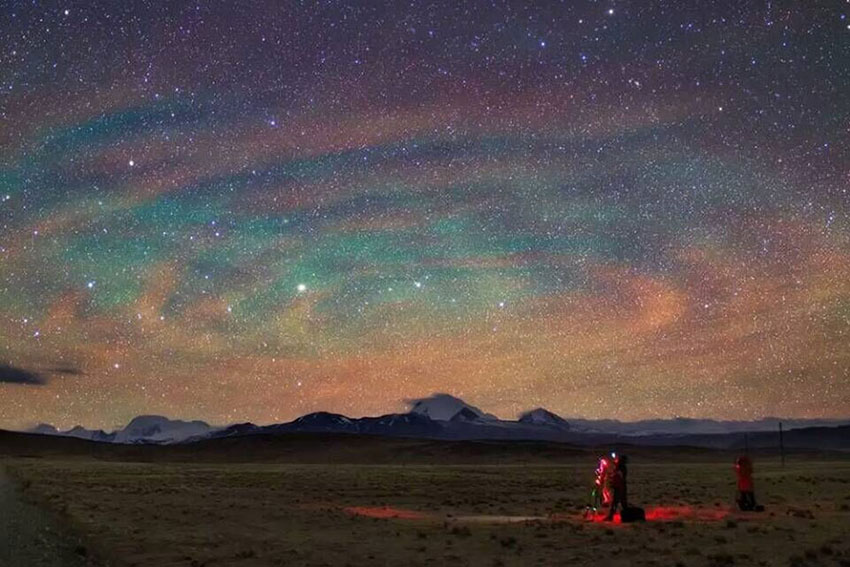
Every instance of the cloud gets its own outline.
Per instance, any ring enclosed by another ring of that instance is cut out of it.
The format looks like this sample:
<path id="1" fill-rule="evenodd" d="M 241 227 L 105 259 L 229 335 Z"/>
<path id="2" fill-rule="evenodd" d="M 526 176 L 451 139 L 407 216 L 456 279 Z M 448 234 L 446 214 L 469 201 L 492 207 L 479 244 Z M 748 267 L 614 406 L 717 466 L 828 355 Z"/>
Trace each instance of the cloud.
<path id="1" fill-rule="evenodd" d="M 6 383 L 30 385 L 44 385 L 46 382 L 45 378 L 39 373 L 8 365 L 0 364 L 0 383 Z"/>
<path id="2" fill-rule="evenodd" d="M 72 376 L 82 376 L 86 374 L 78 368 L 70 366 L 55 366 L 57 367 L 52 367 L 46 370 L 52 374 L 58 374 Z"/>

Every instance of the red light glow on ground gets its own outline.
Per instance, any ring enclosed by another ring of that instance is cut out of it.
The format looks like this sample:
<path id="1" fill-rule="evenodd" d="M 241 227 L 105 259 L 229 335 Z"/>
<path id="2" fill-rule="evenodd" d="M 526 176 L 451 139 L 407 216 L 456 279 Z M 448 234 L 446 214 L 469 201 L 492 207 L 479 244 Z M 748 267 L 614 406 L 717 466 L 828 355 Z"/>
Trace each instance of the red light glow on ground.
<path id="1" fill-rule="evenodd" d="M 352 515 L 381 519 L 404 519 L 408 520 L 425 519 L 428 515 L 416 511 L 390 507 L 375 507 L 353 506 L 344 508 L 345 512 Z"/>
<path id="2" fill-rule="evenodd" d="M 692 520 L 704 522 L 720 521 L 728 517 L 730 512 L 726 509 L 714 508 L 696 508 L 688 506 L 679 506 L 675 507 L 658 507 L 646 509 L 646 519 L 649 521 L 661 521 Z"/>
<path id="3" fill-rule="evenodd" d="M 623 523 L 618 512 L 611 521 L 606 521 L 606 512 L 598 512 L 591 516 L 556 513 L 547 516 L 501 515 L 478 515 L 447 517 L 406 509 L 387 506 L 378 507 L 360 506 L 353 506 L 342 509 L 345 513 L 356 516 L 379 519 L 418 520 L 440 520 L 447 519 L 458 522 L 487 523 L 517 523 L 538 521 L 551 522 L 587 522 L 619 525 Z M 688 506 L 663 506 L 646 509 L 646 521 L 655 522 L 685 521 L 694 522 L 713 522 L 725 520 L 730 514 L 729 510 L 717 508 L 699 508 Z"/>
<path id="4" fill-rule="evenodd" d="M 728 509 L 712 508 L 699 508 L 688 506 L 661 506 L 655 507 L 647 508 L 645 512 L 646 521 L 657 522 L 682 521 L 701 522 L 710 522 L 721 521 L 725 519 L 730 515 Z M 606 522 L 606 512 L 599 512 L 589 517 L 586 520 L 596 523 L 609 523 L 618 524 L 622 523 L 619 512 L 614 518 L 612 522 Z"/>

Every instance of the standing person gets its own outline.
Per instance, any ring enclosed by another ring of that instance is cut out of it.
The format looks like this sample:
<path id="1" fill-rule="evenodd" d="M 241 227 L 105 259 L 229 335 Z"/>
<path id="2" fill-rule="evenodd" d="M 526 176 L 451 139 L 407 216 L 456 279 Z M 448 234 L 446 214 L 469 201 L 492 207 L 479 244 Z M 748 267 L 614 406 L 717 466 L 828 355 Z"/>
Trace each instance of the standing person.
<path id="1" fill-rule="evenodd" d="M 619 505 L 622 511 L 628 507 L 627 484 L 627 457 L 623 455 L 614 457 L 614 470 L 611 479 L 611 486 L 613 494 L 606 521 L 612 521 Z"/>
<path id="2" fill-rule="evenodd" d="M 612 496 L 611 497 L 610 479 L 613 468 L 613 460 L 606 457 L 599 457 L 598 464 L 594 472 L 594 485 L 591 493 L 590 504 L 586 507 L 585 516 L 590 515 L 595 516 L 598 510 L 604 506 L 610 505 Z"/>
<path id="3" fill-rule="evenodd" d="M 757 507 L 754 496 L 753 467 L 752 462 L 748 456 L 744 455 L 737 458 L 735 464 L 735 470 L 737 478 L 737 496 L 736 500 L 739 507 L 742 511 L 754 511 Z"/>

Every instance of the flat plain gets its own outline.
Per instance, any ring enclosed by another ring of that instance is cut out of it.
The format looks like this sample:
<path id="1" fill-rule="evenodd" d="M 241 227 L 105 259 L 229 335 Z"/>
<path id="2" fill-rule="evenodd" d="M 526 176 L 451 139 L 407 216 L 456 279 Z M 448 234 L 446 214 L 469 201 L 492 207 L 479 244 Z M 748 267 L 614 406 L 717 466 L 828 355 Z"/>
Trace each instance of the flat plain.
<path id="1" fill-rule="evenodd" d="M 813 460 L 797 455 L 783 466 L 773 456 L 755 459 L 757 499 L 767 507 L 764 513 L 742 513 L 734 510 L 734 475 L 728 455 L 709 452 L 677 461 L 674 452 L 643 451 L 633 456 L 629 477 L 630 501 L 647 509 L 651 521 L 641 524 L 606 523 L 582 518 L 596 461 L 593 451 L 578 452 L 556 464 L 342 464 L 125 462 L 55 456 L 31 458 L 9 457 L 0 462 L 20 487 L 24 498 L 50 512 L 85 542 L 85 557 L 104 565 L 135 566 L 441 565 L 725 565 L 850 565 L 850 459 Z"/>

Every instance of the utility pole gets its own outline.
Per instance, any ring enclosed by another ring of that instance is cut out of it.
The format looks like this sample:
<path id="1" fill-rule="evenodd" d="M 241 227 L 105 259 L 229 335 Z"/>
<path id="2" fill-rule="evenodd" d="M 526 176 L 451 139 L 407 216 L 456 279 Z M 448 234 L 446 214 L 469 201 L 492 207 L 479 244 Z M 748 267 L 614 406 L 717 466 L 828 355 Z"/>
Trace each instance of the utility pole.
<path id="1" fill-rule="evenodd" d="M 782 422 L 779 422 L 779 443 L 780 447 L 781 463 L 784 468 L 785 465 L 785 455 L 784 448 L 783 429 Z"/>

